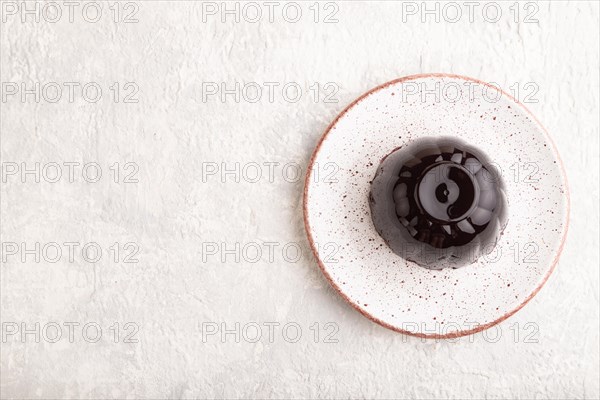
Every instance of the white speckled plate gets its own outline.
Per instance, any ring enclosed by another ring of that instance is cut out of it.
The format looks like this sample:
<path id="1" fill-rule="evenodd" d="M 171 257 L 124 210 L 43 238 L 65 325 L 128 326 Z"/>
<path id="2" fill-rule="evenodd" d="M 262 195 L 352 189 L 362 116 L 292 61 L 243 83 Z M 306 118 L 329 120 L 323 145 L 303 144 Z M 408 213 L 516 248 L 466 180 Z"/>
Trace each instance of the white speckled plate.
<path id="1" fill-rule="evenodd" d="M 322 271 L 333 286 L 350 304 L 372 320 L 396 331 L 423 337 L 457 337 L 485 329 L 507 318 L 526 304 L 540 289 L 552 272 L 562 249 L 568 225 L 569 199 L 565 174 L 557 151 L 547 132 L 526 108 L 510 96 L 496 88 L 471 78 L 442 74 L 408 76 L 385 84 L 372 90 L 355 101 L 340 114 L 324 134 L 313 155 L 307 172 L 304 200 L 305 225 L 311 245 Z M 429 270 L 393 254 L 373 227 L 368 200 L 370 185 L 382 158 L 394 149 L 405 145 L 418 138 L 440 135 L 457 137 L 486 153 L 501 173 L 506 186 L 508 223 L 497 245 L 475 263 L 458 269 Z M 324 173 L 324 167 L 336 164 L 336 174 Z"/>

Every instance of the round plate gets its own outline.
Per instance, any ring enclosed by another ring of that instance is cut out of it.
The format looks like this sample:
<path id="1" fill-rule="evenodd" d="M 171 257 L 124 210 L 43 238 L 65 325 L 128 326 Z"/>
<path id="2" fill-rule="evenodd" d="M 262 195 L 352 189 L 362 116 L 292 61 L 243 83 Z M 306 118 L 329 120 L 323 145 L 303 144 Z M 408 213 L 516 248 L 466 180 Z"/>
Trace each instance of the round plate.
<path id="1" fill-rule="evenodd" d="M 568 225 L 569 199 L 565 173 L 555 146 L 544 128 L 522 104 L 500 89 L 472 78 L 443 74 L 431 74 L 405 77 L 375 88 L 353 102 L 331 124 L 319 142 L 309 164 L 304 193 L 304 218 L 310 244 L 324 274 L 336 290 L 354 307 L 370 319 L 388 328 L 414 336 L 444 338 L 467 335 L 487 328 L 507 318 L 526 304 L 541 288 L 552 272 L 562 249 Z M 393 254 L 373 227 L 368 200 L 371 182 L 382 159 L 393 150 L 419 138 L 429 136 L 455 136 L 486 153 L 502 175 L 506 188 L 508 222 L 500 240 L 474 263 L 458 269 L 429 270 Z"/>

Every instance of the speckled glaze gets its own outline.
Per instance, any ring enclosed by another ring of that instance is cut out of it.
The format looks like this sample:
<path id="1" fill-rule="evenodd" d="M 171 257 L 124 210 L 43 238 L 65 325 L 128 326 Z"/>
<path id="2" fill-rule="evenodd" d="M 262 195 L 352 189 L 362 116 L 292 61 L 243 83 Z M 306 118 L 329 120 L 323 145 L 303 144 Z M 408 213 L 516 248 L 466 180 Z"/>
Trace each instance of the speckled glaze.
<path id="1" fill-rule="evenodd" d="M 313 251 L 324 274 L 336 290 L 354 307 L 370 319 L 393 330 L 421 337 L 448 338 L 462 336 L 485 329 L 507 318 L 521 308 L 538 292 L 554 269 L 561 251 L 568 227 L 569 199 L 566 178 L 559 155 L 547 132 L 529 111 L 508 94 L 475 79 L 448 74 L 430 74 L 405 77 L 377 87 L 356 100 L 341 113 L 325 132 L 311 159 L 306 178 L 304 198 L 305 225 Z M 387 246 L 373 226 L 368 199 L 371 181 L 382 158 L 396 148 L 404 146 L 416 139 L 443 135 L 455 136 L 487 153 L 503 176 L 509 218 L 499 242 L 474 263 L 459 269 L 429 270 L 396 255 Z M 334 180 L 319 179 L 315 166 L 329 163 L 337 163 L 339 170 Z M 324 243 L 334 243 L 337 248 L 335 255 L 331 256 L 331 245 L 325 250 Z M 428 94 L 422 90 L 433 90 L 442 95 Z"/>

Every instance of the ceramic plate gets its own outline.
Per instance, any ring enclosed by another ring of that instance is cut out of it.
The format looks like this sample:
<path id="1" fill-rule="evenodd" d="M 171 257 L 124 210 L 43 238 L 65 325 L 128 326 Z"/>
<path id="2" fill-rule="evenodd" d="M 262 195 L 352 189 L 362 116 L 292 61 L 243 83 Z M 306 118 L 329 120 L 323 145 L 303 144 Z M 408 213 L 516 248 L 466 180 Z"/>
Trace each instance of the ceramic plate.
<path id="1" fill-rule="evenodd" d="M 537 293 L 553 271 L 563 246 L 568 224 L 569 197 L 565 174 L 557 151 L 547 132 L 526 108 L 505 92 L 475 79 L 445 74 L 407 76 L 377 87 L 356 100 L 339 115 L 323 135 L 311 159 L 306 178 L 304 201 L 305 225 L 312 248 L 321 269 L 334 288 L 354 307 L 370 319 L 393 330 L 422 337 L 457 337 L 485 329 L 507 318 L 521 308 Z M 369 207 L 370 184 L 382 159 L 394 149 L 405 146 L 418 139 L 440 136 L 456 137 L 488 155 L 504 181 L 507 206 L 507 223 L 500 240 L 473 263 L 462 268 L 435 270 L 424 268 L 393 253 L 374 228 Z"/>

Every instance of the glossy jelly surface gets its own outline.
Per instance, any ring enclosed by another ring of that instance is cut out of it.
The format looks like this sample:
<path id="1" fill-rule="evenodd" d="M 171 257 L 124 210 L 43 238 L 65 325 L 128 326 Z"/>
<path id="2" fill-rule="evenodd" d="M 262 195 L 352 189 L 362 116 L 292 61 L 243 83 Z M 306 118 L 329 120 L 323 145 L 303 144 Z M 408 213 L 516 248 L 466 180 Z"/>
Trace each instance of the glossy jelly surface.
<path id="1" fill-rule="evenodd" d="M 395 253 L 429 268 L 459 267 L 476 261 L 483 250 L 495 245 L 506 220 L 506 206 L 503 193 L 503 183 L 492 162 L 481 152 L 457 138 L 425 138 L 393 151 L 383 159 L 371 186 L 370 204 L 375 228 Z"/>

